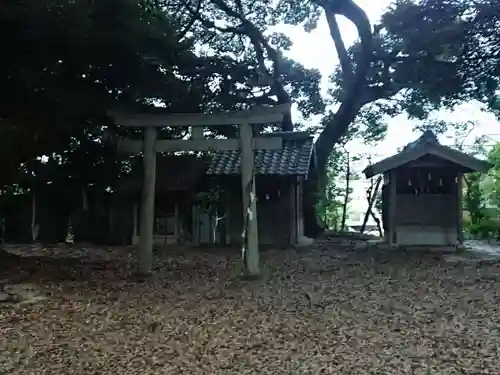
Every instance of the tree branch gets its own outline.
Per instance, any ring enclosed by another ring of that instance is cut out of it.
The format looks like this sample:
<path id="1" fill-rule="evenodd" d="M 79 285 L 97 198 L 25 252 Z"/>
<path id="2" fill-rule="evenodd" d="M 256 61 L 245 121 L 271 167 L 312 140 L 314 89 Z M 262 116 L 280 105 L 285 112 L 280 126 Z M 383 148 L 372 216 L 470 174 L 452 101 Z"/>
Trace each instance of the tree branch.
<path id="1" fill-rule="evenodd" d="M 278 99 L 278 104 L 290 102 L 290 96 L 284 88 L 281 78 L 281 54 L 272 47 L 261 32 L 261 31 L 240 12 L 233 9 L 222 0 L 212 0 L 215 5 L 229 16 L 238 20 L 242 23 L 238 28 L 239 33 L 247 36 L 250 40 L 254 48 L 257 57 L 259 77 L 261 76 L 261 84 L 270 85 L 272 89 L 271 95 L 275 95 Z M 293 130 L 293 126 L 291 114 L 285 114 L 282 124 L 282 130 L 287 131 Z M 273 68 L 271 74 L 265 64 L 265 53 L 271 61 Z"/>
<path id="2" fill-rule="evenodd" d="M 343 15 L 353 23 L 357 28 L 361 44 L 361 50 L 352 81 L 348 85 L 344 98 L 339 108 L 333 117 L 332 121 L 327 124 L 321 133 L 316 143 L 317 166 L 320 172 L 325 170 L 328 157 L 337 141 L 347 130 L 349 125 L 355 118 L 361 107 L 359 96 L 362 92 L 372 57 L 372 32 L 370 22 L 365 12 L 356 4 L 351 0 L 343 0 L 340 5 L 336 2 L 336 9 L 322 1 L 320 4 L 330 16 L 337 14 Z"/>
<path id="3" fill-rule="evenodd" d="M 352 67 L 352 63 L 348 55 L 347 50 L 343 41 L 335 14 L 334 13 L 328 14 L 326 16 L 330 31 L 330 34 L 335 44 L 340 63 L 344 77 L 344 81 L 347 83 L 352 82 L 354 73 Z"/>

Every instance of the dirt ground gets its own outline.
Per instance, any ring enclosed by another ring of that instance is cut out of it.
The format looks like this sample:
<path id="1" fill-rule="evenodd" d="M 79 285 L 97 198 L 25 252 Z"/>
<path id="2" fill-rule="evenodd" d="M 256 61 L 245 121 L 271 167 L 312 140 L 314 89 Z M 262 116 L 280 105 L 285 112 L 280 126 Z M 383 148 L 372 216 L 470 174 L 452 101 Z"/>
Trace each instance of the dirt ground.
<path id="1" fill-rule="evenodd" d="M 20 253 L 39 254 L 31 257 L 0 256 L 0 279 L 11 280 L 6 288 L 23 300 L 0 304 L 0 374 L 385 374 L 500 374 L 500 308 L 499 265 L 473 262 L 447 262 L 437 254 L 391 253 L 374 250 L 355 250 L 352 242 L 326 238 L 307 249 L 266 251 L 262 255 L 264 270 L 262 279 L 255 282 L 239 278 L 240 255 L 237 250 L 215 248 L 199 249 L 157 249 L 154 278 L 144 283 L 130 278 L 135 259 L 131 248 L 86 248 L 46 250 L 21 249 Z"/>

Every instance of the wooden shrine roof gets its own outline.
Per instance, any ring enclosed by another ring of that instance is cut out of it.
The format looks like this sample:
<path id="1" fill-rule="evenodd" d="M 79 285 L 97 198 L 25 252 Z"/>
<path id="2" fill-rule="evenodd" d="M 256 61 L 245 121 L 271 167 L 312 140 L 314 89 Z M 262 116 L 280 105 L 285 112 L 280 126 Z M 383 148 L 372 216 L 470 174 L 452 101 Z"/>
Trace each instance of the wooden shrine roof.
<path id="1" fill-rule="evenodd" d="M 466 172 L 486 172 L 491 168 L 491 164 L 486 161 L 482 160 L 439 143 L 434 133 L 430 131 L 426 131 L 415 141 L 408 144 L 401 152 L 383 160 L 366 168 L 363 172 L 367 178 L 395 169 L 417 160 L 427 155 L 431 155 L 461 167 Z"/>

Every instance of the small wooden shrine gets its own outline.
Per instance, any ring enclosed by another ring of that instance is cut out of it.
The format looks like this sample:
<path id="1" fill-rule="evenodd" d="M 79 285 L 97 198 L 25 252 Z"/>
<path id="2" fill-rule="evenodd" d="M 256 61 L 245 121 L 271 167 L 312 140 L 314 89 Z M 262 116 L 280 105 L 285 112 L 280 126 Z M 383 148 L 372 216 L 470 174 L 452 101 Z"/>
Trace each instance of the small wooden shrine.
<path id="1" fill-rule="evenodd" d="M 386 240 L 392 245 L 415 246 L 455 246 L 463 242 L 462 226 L 462 174 L 473 172 L 487 172 L 491 167 L 490 163 L 440 144 L 434 134 L 430 131 L 425 131 L 419 139 L 409 144 L 399 153 L 366 168 L 364 172 L 367 179 L 383 173 L 384 183 L 382 190 L 383 209 L 382 215 Z"/>

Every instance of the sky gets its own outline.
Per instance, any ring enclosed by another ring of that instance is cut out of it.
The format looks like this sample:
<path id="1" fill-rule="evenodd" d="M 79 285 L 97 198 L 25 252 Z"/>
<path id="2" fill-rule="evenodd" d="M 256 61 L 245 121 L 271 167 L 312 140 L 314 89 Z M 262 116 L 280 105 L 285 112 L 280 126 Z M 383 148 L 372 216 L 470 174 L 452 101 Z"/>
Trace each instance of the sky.
<path id="1" fill-rule="evenodd" d="M 326 20 L 322 18 L 315 30 L 308 34 L 300 27 L 285 26 L 282 30 L 293 40 L 293 46 L 288 54 L 289 57 L 301 63 L 307 68 L 316 68 L 323 74 L 322 91 L 326 90 L 329 76 L 334 70 L 338 63 L 337 53 L 330 35 Z M 469 136 L 470 145 L 476 137 L 486 135 L 493 141 L 500 141 L 500 124 L 492 114 L 482 111 L 480 103 L 467 103 L 452 111 L 441 111 L 435 114 L 437 118 L 449 121 L 466 121 L 471 120 L 476 121 L 477 125 Z M 418 138 L 419 134 L 413 132 L 414 123 L 408 119 L 403 114 L 394 118 L 387 118 L 388 132 L 386 139 L 373 150 L 372 157 L 372 162 L 376 162 L 396 153 L 398 148 Z M 391 4 L 392 0 L 356 0 L 357 4 L 363 8 L 368 15 L 373 25 L 377 23 L 384 12 Z M 345 44 L 350 45 L 357 39 L 357 33 L 355 27 L 345 18 L 339 16 L 339 24 Z M 364 191 L 367 187 L 367 181 L 362 180 L 355 183 L 353 197 L 361 202 L 353 203 L 353 209 L 364 211 L 366 204 Z M 353 142 L 347 146 L 350 152 L 355 153 L 366 151 L 361 142 Z M 448 134 L 448 137 L 440 137 L 441 143 L 452 145 L 455 141 L 452 134 Z M 366 167 L 367 163 L 366 159 L 354 166 L 355 170 L 360 171 Z M 299 118 L 300 114 L 296 113 L 294 117 Z M 315 118 L 310 121 L 317 121 Z"/>

